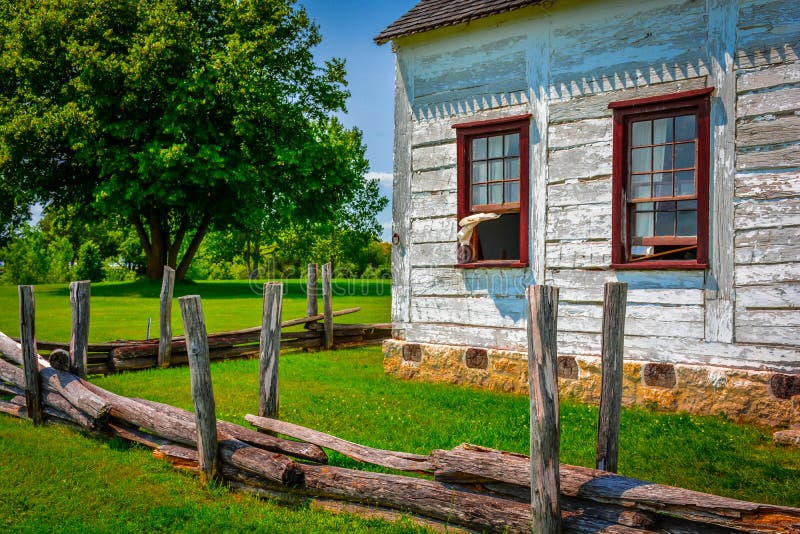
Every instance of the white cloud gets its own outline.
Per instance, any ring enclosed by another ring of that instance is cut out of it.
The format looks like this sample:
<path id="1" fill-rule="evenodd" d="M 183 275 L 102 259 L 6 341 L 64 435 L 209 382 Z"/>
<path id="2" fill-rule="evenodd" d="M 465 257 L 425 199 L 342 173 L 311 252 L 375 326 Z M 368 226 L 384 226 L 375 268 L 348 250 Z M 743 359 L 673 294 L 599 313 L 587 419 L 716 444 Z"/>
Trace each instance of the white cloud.
<path id="1" fill-rule="evenodd" d="M 393 178 L 393 174 L 389 172 L 369 172 L 366 174 L 366 178 L 371 179 L 378 179 L 381 186 L 391 189 Z"/>

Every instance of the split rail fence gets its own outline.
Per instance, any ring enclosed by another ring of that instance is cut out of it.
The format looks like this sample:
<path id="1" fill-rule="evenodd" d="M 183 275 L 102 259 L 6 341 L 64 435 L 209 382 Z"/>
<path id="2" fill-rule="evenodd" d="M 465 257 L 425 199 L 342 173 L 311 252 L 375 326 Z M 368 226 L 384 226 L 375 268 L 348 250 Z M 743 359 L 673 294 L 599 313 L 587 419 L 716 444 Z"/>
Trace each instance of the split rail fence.
<path id="1" fill-rule="evenodd" d="M 66 371 L 55 369 L 36 352 L 33 292 L 30 286 L 20 286 L 21 345 L 0 332 L 0 392 L 13 398 L 0 402 L 0 411 L 19 417 L 30 417 L 35 424 L 50 422 L 70 425 L 143 444 L 179 468 L 197 472 L 204 483 L 220 479 L 235 488 L 287 500 L 302 500 L 325 504 L 346 503 L 347 511 L 397 511 L 480 531 L 552 533 L 577 532 L 653 533 L 658 532 L 800 532 L 800 509 L 746 502 L 624 477 L 613 472 L 617 465 L 625 292 L 625 285 L 607 284 L 602 344 L 603 378 L 596 464 L 606 470 L 559 464 L 559 444 L 556 333 L 558 288 L 537 285 L 528 289 L 528 317 L 531 455 L 527 456 L 465 444 L 450 450 L 436 450 L 424 455 L 370 448 L 278 419 L 281 285 L 269 284 L 264 287 L 264 306 L 259 345 L 259 414 L 245 416 L 257 431 L 217 419 L 210 370 L 210 346 L 199 295 L 179 298 L 186 339 L 194 413 L 152 401 L 118 396 Z M 326 447 L 361 462 L 403 472 L 426 474 L 428 478 L 356 470 L 327 465 Z"/>
<path id="2" fill-rule="evenodd" d="M 38 349 L 51 352 L 51 364 L 63 370 L 68 370 L 81 377 L 93 374 L 106 374 L 189 363 L 185 336 L 172 336 L 171 312 L 174 284 L 174 270 L 165 266 L 160 296 L 159 339 L 94 343 L 88 341 L 89 328 L 90 286 L 88 281 L 70 283 L 70 299 L 72 310 L 72 334 L 69 342 L 38 341 Z M 332 303 L 331 263 L 322 266 L 322 292 L 324 313 L 318 312 L 318 264 L 308 264 L 307 316 L 281 322 L 281 349 L 336 349 L 378 344 L 391 336 L 392 327 L 390 323 L 368 324 L 334 324 L 334 318 L 358 312 L 362 308 L 356 307 L 333 311 Z M 259 350 L 258 346 L 261 326 L 234 331 L 208 334 L 210 358 L 214 360 L 257 357 Z M 289 329 L 303 324 L 304 330 Z M 74 367 L 68 367 L 69 361 L 74 361 Z"/>

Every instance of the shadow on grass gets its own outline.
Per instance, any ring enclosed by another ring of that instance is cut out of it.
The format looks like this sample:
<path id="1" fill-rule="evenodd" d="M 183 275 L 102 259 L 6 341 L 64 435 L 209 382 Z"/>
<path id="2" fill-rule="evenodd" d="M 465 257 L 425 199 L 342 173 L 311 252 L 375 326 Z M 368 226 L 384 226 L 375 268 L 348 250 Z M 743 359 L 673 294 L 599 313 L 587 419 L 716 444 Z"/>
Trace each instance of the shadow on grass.
<path id="1" fill-rule="evenodd" d="M 204 299 L 240 299 L 245 298 L 262 299 L 264 280 L 193 281 L 185 280 L 175 283 L 174 294 L 175 298 L 187 295 L 198 294 Z M 130 282 L 113 282 L 91 285 L 91 294 L 94 297 L 149 298 L 160 298 L 161 281 L 144 279 Z M 391 294 L 391 282 L 387 280 L 336 279 L 332 283 L 333 296 L 382 296 Z M 284 286 L 284 297 L 306 297 L 306 280 L 289 279 L 291 280 L 280 280 Z M 69 287 L 66 285 L 53 288 L 48 293 L 57 296 L 69 297 Z M 321 290 L 318 284 L 318 291 L 321 296 Z"/>

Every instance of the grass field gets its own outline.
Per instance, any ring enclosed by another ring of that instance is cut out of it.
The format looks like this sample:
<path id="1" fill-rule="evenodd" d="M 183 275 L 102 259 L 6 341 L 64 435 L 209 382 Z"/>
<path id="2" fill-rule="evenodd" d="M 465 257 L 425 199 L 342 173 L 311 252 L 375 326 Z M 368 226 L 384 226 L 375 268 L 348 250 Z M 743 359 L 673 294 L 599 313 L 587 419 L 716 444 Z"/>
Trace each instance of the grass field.
<path id="1" fill-rule="evenodd" d="M 148 318 L 152 318 L 151 337 L 158 337 L 160 282 L 141 280 L 134 282 L 100 283 L 91 285 L 90 320 L 90 341 L 99 342 L 117 339 L 144 339 L 147 331 Z M 263 282 L 238 281 L 203 281 L 176 284 L 175 297 L 198 293 L 202 298 L 207 330 L 213 332 L 239 329 L 261 325 Z M 390 322 L 391 289 L 389 280 L 334 280 L 332 284 L 334 310 L 360 306 L 363 311 L 337 318 L 337 322 L 349 323 L 366 322 Z M 35 285 L 36 319 L 37 339 L 51 341 L 69 341 L 71 317 L 68 285 Z M 16 338 L 19 334 L 17 286 L 0 285 L 0 331 Z M 305 280 L 284 280 L 284 294 L 283 317 L 287 319 L 302 317 L 306 314 Z M 175 335 L 183 334 L 183 326 L 177 301 L 173 301 L 172 314 L 173 331 Z"/>
<path id="2" fill-rule="evenodd" d="M 203 492 L 192 477 L 175 472 L 142 449 L 115 442 L 103 443 L 59 427 L 35 428 L 28 423 L 0 415 L 0 524 L 6 531 L 123 532 L 267 531 L 272 532 L 412 532 L 419 529 L 406 521 L 395 524 L 261 502 L 217 488 Z M 525 396 L 495 393 L 459 386 L 400 381 L 383 373 L 380 347 L 313 353 L 289 353 L 281 355 L 280 380 L 281 418 L 375 447 L 422 453 L 467 442 L 518 452 L 528 451 L 528 400 Z M 734 424 L 721 418 L 655 413 L 642 409 L 624 409 L 622 419 L 619 469 L 624 475 L 752 501 L 800 506 L 800 457 L 795 450 L 774 447 L 768 430 Z M 132 283 L 93 286 L 94 340 L 136 336 L 141 320 L 125 322 L 125 308 L 139 310 L 157 302 L 158 284 Z M 241 328 L 259 323 L 261 298 L 244 283 L 223 282 L 180 287 L 178 294 L 201 293 L 210 329 Z M 219 418 L 244 424 L 244 414 L 257 412 L 257 360 L 217 362 L 211 368 Z M 188 367 L 92 378 L 98 385 L 124 395 L 147 398 L 191 409 Z M 597 408 L 573 402 L 561 402 L 561 460 L 566 463 L 593 467 Z M 389 316 L 388 286 L 372 283 L 352 289 L 365 295 L 335 297 L 335 309 L 360 305 L 365 308 L 356 321 L 385 321 Z M 64 306 L 63 316 L 69 324 L 68 298 L 62 287 L 37 288 L 37 314 L 38 320 L 52 305 Z M 299 283 L 288 284 L 283 317 L 303 316 L 306 302 Z M 0 307 L 16 301 L 16 288 L 0 288 Z M 332 464 L 365 467 L 338 454 L 331 454 Z M 43 326 L 45 334 L 38 336 L 66 339 L 54 326 Z M 14 322 L 5 317 L 2 329 Z"/>

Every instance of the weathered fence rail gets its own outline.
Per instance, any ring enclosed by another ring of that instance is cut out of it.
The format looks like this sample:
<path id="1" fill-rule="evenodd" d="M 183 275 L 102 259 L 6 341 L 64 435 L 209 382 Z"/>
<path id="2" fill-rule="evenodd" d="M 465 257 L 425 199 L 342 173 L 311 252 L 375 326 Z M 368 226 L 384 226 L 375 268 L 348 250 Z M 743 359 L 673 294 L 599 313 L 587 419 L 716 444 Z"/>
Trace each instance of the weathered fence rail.
<path id="1" fill-rule="evenodd" d="M 39 417 L 30 398 L 31 380 L 38 380 L 42 394 L 39 401 L 45 422 L 72 425 L 139 443 L 153 449 L 153 455 L 200 475 L 203 481 L 221 479 L 235 488 L 267 495 L 362 504 L 384 511 L 396 510 L 476 530 L 496 532 L 637 533 L 676 532 L 800 532 L 800 509 L 747 502 L 637 480 L 606 471 L 558 464 L 558 396 L 555 373 L 558 289 L 539 285 L 529 290 L 529 349 L 531 388 L 531 457 L 467 444 L 448 450 L 435 450 L 426 455 L 376 449 L 276 419 L 251 415 L 245 417 L 258 431 L 216 419 L 210 371 L 211 336 L 206 334 L 199 296 L 180 298 L 187 339 L 191 384 L 195 413 L 146 400 L 127 398 L 107 391 L 75 375 L 54 369 L 36 351 L 32 314 L 24 314 L 22 324 L 24 347 L 0 332 L 0 393 L 13 398 L 0 401 L 0 411 L 17 417 Z M 262 339 L 261 351 L 270 371 L 260 373 L 260 384 L 269 386 L 259 397 L 274 398 L 275 410 L 259 409 L 277 415 L 278 379 L 276 340 L 283 340 L 275 321 L 280 311 L 279 288 L 272 288 L 265 296 L 262 328 L 229 333 L 229 338 L 252 333 Z M 623 347 L 613 339 L 624 316 L 624 298 L 608 299 L 609 319 L 604 345 L 615 360 L 621 360 Z M 410 473 L 417 476 L 371 472 L 328 465 L 323 446 L 361 462 Z M 614 421 L 598 436 L 609 464 L 616 462 L 618 432 Z M 325 330 L 299 332 L 302 340 L 315 338 L 324 346 Z M 22 307 L 32 307 L 32 290 L 20 290 Z M 110 352 L 128 347 L 115 342 L 105 346 Z M 619 395 L 609 394 L 606 402 L 617 405 Z M 141 351 L 131 350 L 132 356 L 129 360 L 142 359 Z M 32 378 L 31 367 L 39 370 L 38 378 Z M 617 378 L 608 378 L 611 391 Z M 158 341 L 152 359 L 155 366 Z M 608 366 L 618 369 L 618 361 Z"/>

